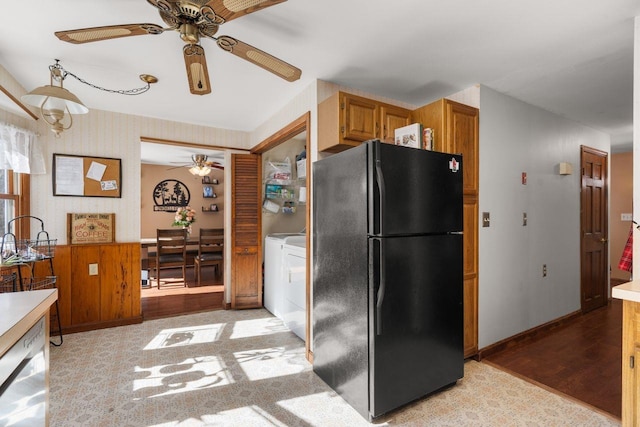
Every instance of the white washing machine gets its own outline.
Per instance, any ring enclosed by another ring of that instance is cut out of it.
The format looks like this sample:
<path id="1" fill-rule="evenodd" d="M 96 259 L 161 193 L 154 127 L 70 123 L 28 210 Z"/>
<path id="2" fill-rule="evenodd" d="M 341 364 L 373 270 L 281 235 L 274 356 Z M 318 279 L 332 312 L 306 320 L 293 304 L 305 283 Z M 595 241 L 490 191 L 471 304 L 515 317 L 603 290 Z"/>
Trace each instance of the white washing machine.
<path id="1" fill-rule="evenodd" d="M 265 240 L 264 261 L 264 282 L 263 303 L 265 308 L 277 317 L 282 318 L 283 284 L 283 247 L 289 238 L 302 238 L 304 241 L 305 235 L 300 233 L 275 233 L 266 236 Z"/>
<path id="2" fill-rule="evenodd" d="M 283 247 L 283 276 L 284 296 L 282 304 L 282 318 L 286 325 L 299 337 L 303 340 L 306 340 L 305 333 L 306 311 L 305 306 L 306 284 L 306 241 L 305 237 L 292 237 L 287 240 Z"/>

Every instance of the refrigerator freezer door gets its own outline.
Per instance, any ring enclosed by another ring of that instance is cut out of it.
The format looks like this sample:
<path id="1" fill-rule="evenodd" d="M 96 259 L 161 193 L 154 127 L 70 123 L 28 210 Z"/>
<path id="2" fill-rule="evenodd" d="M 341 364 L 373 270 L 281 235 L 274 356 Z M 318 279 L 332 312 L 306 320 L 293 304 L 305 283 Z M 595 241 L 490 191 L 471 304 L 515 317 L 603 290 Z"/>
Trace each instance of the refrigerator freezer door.
<path id="1" fill-rule="evenodd" d="M 462 156 L 372 142 L 368 143 L 369 171 L 368 177 L 369 185 L 369 235 L 382 236 L 428 234 L 463 230 L 462 193 Z"/>
<path id="2" fill-rule="evenodd" d="M 462 234 L 381 238 L 370 238 L 370 322 L 369 326 L 370 342 L 370 415 L 375 417 L 453 383 L 463 376 L 463 297 Z"/>

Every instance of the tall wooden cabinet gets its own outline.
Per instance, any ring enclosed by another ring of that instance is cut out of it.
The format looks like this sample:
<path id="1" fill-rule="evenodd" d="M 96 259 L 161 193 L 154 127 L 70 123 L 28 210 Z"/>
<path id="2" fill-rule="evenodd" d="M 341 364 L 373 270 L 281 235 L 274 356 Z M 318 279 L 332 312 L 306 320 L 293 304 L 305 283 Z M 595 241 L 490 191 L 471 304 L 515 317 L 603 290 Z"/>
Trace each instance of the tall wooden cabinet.
<path id="1" fill-rule="evenodd" d="M 343 92 L 337 92 L 318 105 L 318 151 L 333 152 L 339 152 L 359 145 L 364 141 L 377 138 L 390 143 L 394 141 L 395 129 L 411 123 L 411 111 L 403 108 Z"/>
<path id="2" fill-rule="evenodd" d="M 623 316 L 622 323 L 623 327 L 622 336 L 622 427 L 628 427 L 637 426 L 640 421 L 640 402 L 638 398 L 638 392 L 640 384 L 640 369 L 638 369 L 638 363 L 640 363 L 640 302 L 636 302 L 631 300 L 623 300 Z"/>
<path id="3" fill-rule="evenodd" d="M 479 159 L 478 153 L 479 145 L 479 110 L 475 108 L 449 100 L 441 99 L 411 112 L 413 122 L 419 122 L 425 127 L 434 128 L 434 150 L 447 153 L 462 154 L 463 158 L 463 183 L 464 193 L 463 197 L 464 221 L 464 353 L 466 358 L 477 354 L 478 348 L 478 213 L 479 187 L 478 169 Z"/>

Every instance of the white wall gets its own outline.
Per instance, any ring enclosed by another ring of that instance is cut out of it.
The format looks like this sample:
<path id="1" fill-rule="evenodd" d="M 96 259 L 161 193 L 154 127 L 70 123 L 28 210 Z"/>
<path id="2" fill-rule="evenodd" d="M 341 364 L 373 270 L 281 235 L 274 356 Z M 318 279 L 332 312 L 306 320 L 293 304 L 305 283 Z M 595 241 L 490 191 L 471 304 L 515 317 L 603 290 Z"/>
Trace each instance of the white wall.
<path id="1" fill-rule="evenodd" d="M 479 347 L 482 348 L 526 330 L 578 310 L 580 306 L 579 292 L 580 288 L 580 146 L 584 145 L 609 152 L 610 140 L 608 135 L 507 96 L 483 86 L 480 91 L 480 212 L 490 212 L 491 226 L 484 229 L 480 220 L 479 245 Z M 559 162 L 570 162 L 574 167 L 574 175 L 558 176 L 557 169 Z M 522 226 L 523 212 L 527 212 L 528 226 Z M 527 185 L 521 183 L 522 171 L 527 173 Z M 548 276 L 542 277 L 543 264 L 547 264 Z"/>
<path id="2" fill-rule="evenodd" d="M 633 169 L 634 213 L 634 219 L 638 221 L 640 210 L 640 166 L 640 146 L 634 142 L 640 140 L 640 17 L 636 17 L 634 28 L 634 86 L 633 90 L 634 94 L 633 109 L 633 164 L 636 165 Z M 640 239 L 637 238 L 638 234 L 636 231 L 634 238 L 633 245 L 633 253 L 637 254 L 640 253 Z M 633 271 L 640 272 L 640 257 L 636 256 L 633 260 Z"/>

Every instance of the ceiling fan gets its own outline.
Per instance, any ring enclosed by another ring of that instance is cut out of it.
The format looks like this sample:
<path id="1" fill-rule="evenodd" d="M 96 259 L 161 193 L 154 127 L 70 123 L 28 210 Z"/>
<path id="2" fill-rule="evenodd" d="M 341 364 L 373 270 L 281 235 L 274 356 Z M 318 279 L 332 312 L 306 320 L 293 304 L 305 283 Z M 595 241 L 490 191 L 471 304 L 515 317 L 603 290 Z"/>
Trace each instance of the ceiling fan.
<path id="1" fill-rule="evenodd" d="M 286 1 L 287 0 L 148 0 L 146 1 L 158 9 L 161 19 L 169 26 L 165 28 L 155 24 L 146 23 L 103 26 L 54 32 L 60 40 L 77 44 L 140 35 L 156 35 L 168 30 L 178 31 L 182 40 L 187 43 L 183 48 L 183 53 L 191 94 L 203 95 L 211 92 L 210 84 L 204 50 L 199 43 L 201 36 L 214 39 L 220 48 L 254 64 L 288 81 L 294 81 L 300 78 L 301 70 L 263 51 L 232 37 L 224 35 L 215 37 L 220 25 L 237 18 Z"/>
<path id="2" fill-rule="evenodd" d="M 208 156 L 203 154 L 195 154 L 191 157 L 193 162 L 190 164 L 184 164 L 180 166 L 169 168 L 169 170 L 174 169 L 181 167 L 188 167 L 191 174 L 201 176 L 208 175 L 211 171 L 212 168 L 224 170 L 224 165 L 218 162 L 208 160 Z"/>

